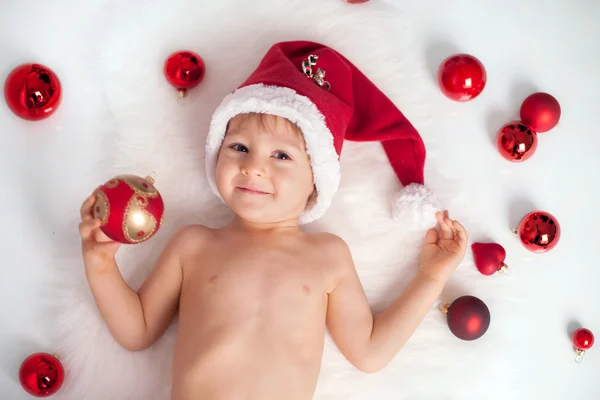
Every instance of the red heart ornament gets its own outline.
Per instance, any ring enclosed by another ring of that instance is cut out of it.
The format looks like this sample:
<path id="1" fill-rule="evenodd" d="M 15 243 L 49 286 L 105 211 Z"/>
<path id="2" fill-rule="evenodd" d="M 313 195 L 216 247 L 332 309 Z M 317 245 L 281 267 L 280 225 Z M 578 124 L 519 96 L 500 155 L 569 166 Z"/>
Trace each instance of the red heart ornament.
<path id="1" fill-rule="evenodd" d="M 492 275 L 497 272 L 500 272 L 509 275 L 510 272 L 506 263 L 505 265 L 506 251 L 500 244 L 492 242 L 488 243 L 475 242 L 471 245 L 475 264 L 480 273 L 484 275 Z"/>

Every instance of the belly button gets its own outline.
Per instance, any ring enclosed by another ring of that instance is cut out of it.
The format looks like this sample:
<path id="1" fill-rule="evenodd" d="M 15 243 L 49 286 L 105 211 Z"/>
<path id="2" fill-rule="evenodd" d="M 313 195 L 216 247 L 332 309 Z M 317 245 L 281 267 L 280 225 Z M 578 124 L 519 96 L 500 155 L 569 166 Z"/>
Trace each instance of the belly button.
<path id="1" fill-rule="evenodd" d="M 311 291 L 309 286 L 307 285 L 303 285 L 303 290 L 307 295 L 310 294 Z"/>
<path id="2" fill-rule="evenodd" d="M 211 277 L 209 281 L 211 283 L 213 283 L 217 281 L 218 277 L 218 275 L 215 275 Z"/>

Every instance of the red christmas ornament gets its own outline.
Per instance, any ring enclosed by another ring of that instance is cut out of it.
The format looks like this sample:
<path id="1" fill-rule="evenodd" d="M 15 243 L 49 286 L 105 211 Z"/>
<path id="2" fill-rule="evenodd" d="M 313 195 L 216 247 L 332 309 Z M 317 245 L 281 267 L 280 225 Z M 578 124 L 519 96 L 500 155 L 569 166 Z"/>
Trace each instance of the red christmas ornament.
<path id="1" fill-rule="evenodd" d="M 368 2 L 370 0 L 343 0 L 346 2 L 350 4 L 356 4 Z"/>
<path id="2" fill-rule="evenodd" d="M 480 273 L 484 275 L 492 275 L 497 272 L 500 272 L 510 276 L 510 271 L 507 264 L 504 263 L 506 256 L 506 251 L 499 243 L 486 243 L 476 242 L 471 245 L 472 248 L 475 264 Z"/>
<path id="3" fill-rule="evenodd" d="M 449 305 L 443 305 L 440 307 L 443 312 L 447 314 L 447 321 L 450 331 L 458 338 L 469 341 L 477 339 L 484 335 L 489 327 L 491 318 L 489 310 L 483 301 L 476 297 L 472 296 L 462 296 Z"/>
<path id="4" fill-rule="evenodd" d="M 541 211 L 536 211 L 530 213 L 523 217 L 518 226 L 514 231 L 519 237 L 523 245 L 529 250 L 536 253 L 541 253 L 546 252 L 554 248 L 559 241 L 561 233 L 560 225 L 554 216 L 549 213 Z"/>
<path id="5" fill-rule="evenodd" d="M 45 353 L 36 353 L 27 357 L 22 363 L 19 370 L 19 380 L 24 390 L 31 395 L 38 397 L 47 397 L 56 393 L 62 385 L 64 380 L 64 370 L 62 365 L 59 360 L 55 356 Z"/>
<path id="6" fill-rule="evenodd" d="M 586 351 L 592 347 L 594 343 L 594 336 L 592 332 L 588 329 L 584 328 L 580 328 L 573 333 L 572 339 L 573 345 L 576 350 L 576 354 L 575 361 L 579 363 L 582 362 Z"/>
<path id="7" fill-rule="evenodd" d="M 147 240 L 155 234 L 163 223 L 164 207 L 162 197 L 153 184 L 154 180 L 149 177 L 145 179 L 132 175 L 121 175 L 110 180 L 96 190 L 97 199 L 93 209 L 94 218 L 102 219 L 101 229 L 110 239 L 126 244 L 136 244 Z"/>
<path id="8" fill-rule="evenodd" d="M 182 97 L 186 95 L 187 90 L 196 86 L 202 81 L 205 75 L 205 64 L 201 57 L 197 54 L 191 51 L 179 51 L 170 55 L 165 62 L 164 67 L 164 73 L 168 81 L 178 89 L 178 96 Z"/>
<path id="9" fill-rule="evenodd" d="M 449 98 L 453 100 L 462 102 L 471 100 L 477 97 L 483 90 L 485 86 L 487 78 L 486 70 L 481 62 L 473 56 L 466 54 L 457 54 L 449 57 L 442 62 L 438 70 L 438 83 L 443 93 Z"/>
<path id="10" fill-rule="evenodd" d="M 527 123 L 538 133 L 546 132 L 555 127 L 560 119 L 561 113 L 561 107 L 557 100 L 551 95 L 547 93 L 539 92 L 533 94 L 526 98 L 522 104 L 520 111 L 521 120 Z"/>
<path id="11" fill-rule="evenodd" d="M 535 152 L 537 148 L 537 134 L 533 129 L 520 121 L 513 121 L 506 124 L 499 130 L 496 141 L 497 147 L 500 153 L 506 160 L 514 162 L 521 162 L 530 158 Z"/>
<path id="12" fill-rule="evenodd" d="M 61 85 L 59 80 L 52 70 L 40 64 L 23 64 L 13 69 L 9 74 L 6 79 L 4 87 L 4 97 L 9 108 L 14 114 L 23 119 L 34 121 L 43 119 L 48 117 L 55 112 L 61 101 Z"/>

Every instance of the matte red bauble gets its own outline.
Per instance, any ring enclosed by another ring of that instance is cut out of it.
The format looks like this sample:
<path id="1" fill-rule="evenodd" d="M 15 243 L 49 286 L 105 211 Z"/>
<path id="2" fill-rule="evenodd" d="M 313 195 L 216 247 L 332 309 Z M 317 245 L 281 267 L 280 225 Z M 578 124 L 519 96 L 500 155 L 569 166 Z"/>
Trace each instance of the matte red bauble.
<path id="1" fill-rule="evenodd" d="M 474 242 L 471 247 L 473 252 L 474 260 L 476 266 L 480 273 L 484 275 L 492 275 L 497 272 L 500 272 L 510 276 L 510 274 L 508 267 L 504 262 L 506 257 L 506 251 L 499 243 L 488 243 Z"/>
<path id="2" fill-rule="evenodd" d="M 462 102 L 471 100 L 477 97 L 483 90 L 486 84 L 487 78 L 486 70 L 481 62 L 473 56 L 466 54 L 458 54 L 446 58 L 441 64 L 438 70 L 438 83 L 442 92 L 449 98 L 453 100 Z"/>
<path id="3" fill-rule="evenodd" d="M 561 107 L 557 100 L 551 95 L 547 93 L 539 92 L 527 97 L 522 104 L 520 111 L 521 120 L 525 122 L 533 128 L 538 133 L 546 132 L 553 128 L 558 124 L 561 114 Z"/>
<path id="4" fill-rule="evenodd" d="M 165 62 L 164 67 L 164 73 L 167 79 L 178 91 L 178 95 L 182 97 L 186 95 L 187 90 L 192 88 L 199 84 L 203 79 L 205 75 L 205 64 L 202 58 L 197 54 L 191 51 L 179 51 L 170 55 Z"/>
<path id="5" fill-rule="evenodd" d="M 55 73 L 46 66 L 39 64 L 23 64 L 12 70 L 7 77 L 4 86 L 4 97 L 9 108 L 14 114 L 23 119 L 34 121 L 43 119 L 48 117 L 54 113 L 58 107 L 61 101 L 61 85 L 59 80 Z"/>
<path id="6" fill-rule="evenodd" d="M 561 233 L 561 228 L 556 218 L 550 213 L 542 211 L 536 211 L 530 213 L 523 217 L 515 231 L 523 245 L 529 250 L 536 253 L 541 253 L 546 252 L 554 248 L 559 241 Z"/>
<path id="7" fill-rule="evenodd" d="M 19 380 L 24 390 L 31 395 L 37 397 L 47 397 L 56 393 L 62 385 L 64 380 L 64 370 L 62 365 L 58 359 L 54 356 L 46 353 L 36 353 L 27 357 L 22 363 L 19 370 Z"/>
<path id="8" fill-rule="evenodd" d="M 491 318 L 489 310 L 485 303 L 477 297 L 471 296 L 462 296 L 449 305 L 443 305 L 441 308 L 443 312 L 447 314 L 447 321 L 450 331 L 457 337 L 463 340 L 469 341 L 478 339 L 485 334 L 489 327 Z"/>
<path id="9" fill-rule="evenodd" d="M 110 239 L 126 244 L 136 244 L 147 240 L 155 234 L 163 223 L 164 207 L 162 197 L 154 185 L 154 181 L 151 177 L 143 178 L 132 175 L 121 175 L 110 180 L 96 190 L 97 199 L 93 209 L 94 218 L 98 218 L 102 220 L 101 229 Z"/>
<path id="10" fill-rule="evenodd" d="M 505 159 L 512 162 L 521 162 L 530 158 L 535 152 L 537 148 L 537 134 L 533 129 L 520 121 L 513 121 L 504 125 L 498 132 L 496 142 L 498 150 Z"/>

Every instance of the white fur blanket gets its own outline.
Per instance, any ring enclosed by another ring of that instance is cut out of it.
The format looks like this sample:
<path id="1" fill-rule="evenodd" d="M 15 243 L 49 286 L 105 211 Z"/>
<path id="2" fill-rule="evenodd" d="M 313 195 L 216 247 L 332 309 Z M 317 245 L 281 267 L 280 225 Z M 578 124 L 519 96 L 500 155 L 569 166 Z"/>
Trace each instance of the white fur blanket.
<path id="1" fill-rule="evenodd" d="M 153 171 L 166 204 L 165 225 L 153 240 L 137 246 L 125 246 L 117 253 L 121 272 L 134 289 L 140 286 L 169 236 L 184 223 L 223 224 L 231 215 L 211 194 L 204 175 L 204 141 L 210 116 L 220 100 L 250 73 L 273 42 L 305 38 L 332 45 L 355 63 L 391 98 L 419 130 L 427 146 L 426 183 L 469 231 L 471 241 L 497 241 L 506 247 L 513 277 L 481 276 L 474 267 L 470 251 L 439 300 L 447 303 L 466 293 L 482 298 L 493 316 L 489 331 L 478 341 L 464 342 L 452 336 L 436 304 L 402 351 L 385 370 L 371 376 L 358 372 L 343 358 L 328 336 L 315 400 L 386 400 L 567 399 L 590 400 L 600 398 L 600 349 L 592 349 L 580 365 L 575 364 L 568 334 L 581 324 L 600 334 L 600 297 L 595 240 L 599 219 L 597 187 L 577 195 L 582 185 L 596 180 L 600 165 L 592 149 L 600 147 L 594 116 L 598 109 L 600 31 L 591 17 L 599 8 L 590 2 L 570 12 L 567 6 L 545 5 L 546 18 L 531 18 L 537 8 L 515 0 L 496 5 L 491 2 L 475 11 L 465 2 L 374 1 L 354 6 L 339 0 L 235 1 L 138 0 L 34 1 L 3 2 L 0 19 L 0 76 L 22 62 L 38 61 L 54 69 L 63 83 L 63 102 L 52 118 L 34 123 L 19 120 L 0 106 L 0 173 L 3 264 L 0 282 L 0 399 L 28 399 L 17 383 L 17 371 L 21 360 L 34 351 L 60 352 L 68 375 L 57 400 L 168 400 L 175 325 L 150 349 L 134 353 L 122 349 L 111 337 L 96 309 L 84 275 L 77 229 L 79 203 L 99 184 L 123 172 L 144 176 Z M 375 313 L 391 303 L 413 277 L 423 234 L 408 234 L 390 220 L 390 197 L 400 187 L 379 144 L 347 143 L 342 151 L 342 186 L 328 214 L 307 229 L 332 231 L 347 240 L 369 300 Z M 520 101 L 535 88 L 556 94 L 565 107 L 561 126 L 540 138 L 539 154 L 520 166 L 501 160 L 491 140 L 500 124 L 516 117 Z M 434 72 L 442 58 L 459 50 L 478 54 L 488 69 L 489 85 L 477 101 L 462 105 L 445 99 L 435 84 Z M 523 214 L 538 207 L 554 213 L 563 225 L 563 241 L 551 253 L 536 256 L 524 250 L 510 232 Z M 208 65 L 205 80 L 180 101 L 162 74 L 163 61 L 171 52 L 183 49 L 197 51 Z M 577 47 L 584 36 L 590 52 Z"/>

